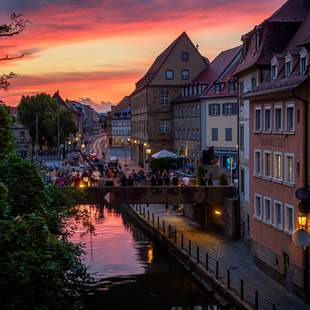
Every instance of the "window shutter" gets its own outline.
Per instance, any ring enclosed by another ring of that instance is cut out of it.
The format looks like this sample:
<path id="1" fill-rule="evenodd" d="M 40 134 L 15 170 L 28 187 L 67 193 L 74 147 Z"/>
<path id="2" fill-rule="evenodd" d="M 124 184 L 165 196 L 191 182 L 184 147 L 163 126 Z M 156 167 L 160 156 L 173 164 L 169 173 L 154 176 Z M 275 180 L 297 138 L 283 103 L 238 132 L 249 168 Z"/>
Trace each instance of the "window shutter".
<path id="1" fill-rule="evenodd" d="M 213 115 L 211 113 L 211 105 L 207 106 L 209 107 L 209 116 Z"/>
<path id="2" fill-rule="evenodd" d="M 219 104 L 217 104 L 217 115 L 221 115 L 221 105 Z"/>
<path id="3" fill-rule="evenodd" d="M 233 103 L 232 106 L 232 114 L 235 115 L 237 114 L 237 103 Z"/>

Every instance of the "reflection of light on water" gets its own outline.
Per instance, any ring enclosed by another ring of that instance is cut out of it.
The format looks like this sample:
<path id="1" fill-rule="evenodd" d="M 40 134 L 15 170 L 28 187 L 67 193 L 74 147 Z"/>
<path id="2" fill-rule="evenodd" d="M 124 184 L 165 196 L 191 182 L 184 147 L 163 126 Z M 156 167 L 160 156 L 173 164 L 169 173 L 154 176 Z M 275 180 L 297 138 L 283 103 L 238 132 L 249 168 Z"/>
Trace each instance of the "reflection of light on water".
<path id="1" fill-rule="evenodd" d="M 154 257 L 153 254 L 153 249 L 152 245 L 148 245 L 147 252 L 147 263 L 152 264 L 153 262 Z"/>

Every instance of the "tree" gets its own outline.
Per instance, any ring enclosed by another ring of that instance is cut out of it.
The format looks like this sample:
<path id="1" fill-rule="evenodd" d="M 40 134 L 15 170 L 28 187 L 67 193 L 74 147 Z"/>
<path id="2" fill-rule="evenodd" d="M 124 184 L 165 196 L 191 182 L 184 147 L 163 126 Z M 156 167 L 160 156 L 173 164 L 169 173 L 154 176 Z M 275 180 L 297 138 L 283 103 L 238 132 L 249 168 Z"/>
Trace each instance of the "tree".
<path id="1" fill-rule="evenodd" d="M 29 21 L 24 19 L 23 19 L 21 14 L 12 13 L 10 17 L 10 24 L 4 24 L 0 25 L 0 37 L 11 37 L 19 34 L 25 30 L 26 26 Z M 0 78 L 0 88 L 7 90 L 10 84 L 9 80 L 14 77 L 17 76 L 12 72 L 8 74 L 3 74 Z M 24 57 L 24 54 L 12 56 L 7 55 L 6 56 L 0 57 L 0 61 L 4 61 L 16 59 Z"/>
<path id="2" fill-rule="evenodd" d="M 0 160 L 4 159 L 14 148 L 13 136 L 11 130 L 12 119 L 9 112 L 8 108 L 3 105 L 0 105 Z"/>
<path id="3" fill-rule="evenodd" d="M 36 115 L 38 118 L 38 131 L 39 145 L 57 146 L 58 126 L 58 116 L 59 114 L 60 143 L 64 143 L 71 133 L 75 133 L 77 129 L 74 121 L 72 112 L 68 109 L 61 109 L 55 100 L 50 95 L 43 93 L 32 96 L 24 96 L 22 97 L 18 107 L 18 118 L 23 124 L 29 128 L 29 131 L 33 141 L 36 141 Z"/>

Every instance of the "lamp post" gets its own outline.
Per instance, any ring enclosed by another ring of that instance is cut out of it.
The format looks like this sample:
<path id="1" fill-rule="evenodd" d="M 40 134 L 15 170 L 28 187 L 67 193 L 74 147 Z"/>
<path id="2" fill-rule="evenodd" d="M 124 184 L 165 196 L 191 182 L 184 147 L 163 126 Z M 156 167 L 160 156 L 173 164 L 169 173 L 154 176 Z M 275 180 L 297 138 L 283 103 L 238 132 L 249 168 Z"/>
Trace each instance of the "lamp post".
<path id="1" fill-rule="evenodd" d="M 309 280 L 309 257 L 310 235 L 309 228 L 307 224 L 307 219 L 310 212 L 310 191 L 306 188 L 300 188 L 295 193 L 296 197 L 300 202 L 298 208 L 300 212 L 298 216 L 298 222 L 299 228 L 294 231 L 292 237 L 294 244 L 298 247 L 303 249 L 304 272 L 303 276 L 304 284 L 304 289 L 305 303 L 308 304 L 310 303 Z"/>

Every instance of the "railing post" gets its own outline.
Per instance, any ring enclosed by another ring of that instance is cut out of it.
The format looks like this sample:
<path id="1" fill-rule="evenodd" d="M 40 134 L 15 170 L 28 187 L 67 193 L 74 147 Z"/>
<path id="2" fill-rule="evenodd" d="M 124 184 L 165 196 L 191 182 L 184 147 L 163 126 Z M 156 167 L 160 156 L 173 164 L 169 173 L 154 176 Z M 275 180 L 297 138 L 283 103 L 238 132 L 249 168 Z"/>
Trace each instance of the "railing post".
<path id="1" fill-rule="evenodd" d="M 175 228 L 174 235 L 174 242 L 177 243 L 177 231 Z"/>
<path id="2" fill-rule="evenodd" d="M 209 268 L 209 256 L 207 252 L 206 254 L 206 268 L 207 272 Z"/>
<path id="3" fill-rule="evenodd" d="M 219 277 L 219 263 L 220 262 L 216 261 L 216 279 L 220 278 Z"/>
<path id="4" fill-rule="evenodd" d="M 165 236 L 165 223 L 163 219 L 163 233 Z"/>
<path id="5" fill-rule="evenodd" d="M 169 223 L 168 228 L 168 238 L 171 239 L 171 226 Z"/>
<path id="6" fill-rule="evenodd" d="M 230 271 L 231 270 L 227 269 L 227 288 L 230 289 Z"/>
<path id="7" fill-rule="evenodd" d="M 184 247 L 184 237 L 182 233 L 181 235 L 181 247 L 182 251 Z"/>
<path id="8" fill-rule="evenodd" d="M 150 220 L 150 214 L 148 209 L 147 211 L 147 217 L 148 223 Z"/>
<path id="9" fill-rule="evenodd" d="M 155 225 L 154 214 L 152 212 L 152 225 L 154 226 Z"/>
<path id="10" fill-rule="evenodd" d="M 258 310 L 259 309 L 258 305 L 259 307 L 258 293 L 257 289 L 255 292 L 255 310 Z"/>
<path id="11" fill-rule="evenodd" d="M 276 310 L 276 304 L 273 304 L 272 306 L 272 310 Z"/>
<path id="12" fill-rule="evenodd" d="M 157 226 L 159 232 L 160 229 L 160 224 L 159 215 L 157 218 Z"/>
<path id="13" fill-rule="evenodd" d="M 200 259 L 199 247 L 198 245 L 196 248 L 196 258 L 198 264 Z"/>
<path id="14" fill-rule="evenodd" d="M 189 256 L 191 256 L 191 240 L 189 240 L 188 244 Z"/>
<path id="15" fill-rule="evenodd" d="M 240 299 L 243 300 L 244 300 L 244 281 L 245 280 L 241 279 L 240 284 Z"/>

